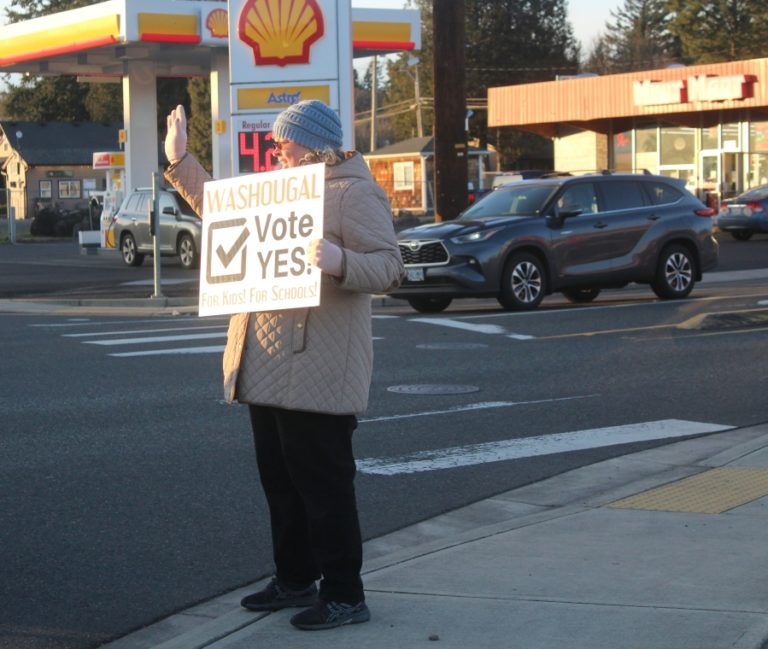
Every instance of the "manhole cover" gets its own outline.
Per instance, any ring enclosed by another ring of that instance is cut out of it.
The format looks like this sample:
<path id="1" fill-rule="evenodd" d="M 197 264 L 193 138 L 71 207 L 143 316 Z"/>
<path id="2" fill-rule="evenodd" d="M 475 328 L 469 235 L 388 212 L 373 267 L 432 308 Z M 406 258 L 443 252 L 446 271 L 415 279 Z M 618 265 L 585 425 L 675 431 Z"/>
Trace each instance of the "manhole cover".
<path id="1" fill-rule="evenodd" d="M 428 384 L 417 384 L 413 385 L 401 385 L 388 387 L 387 391 L 404 394 L 433 395 L 451 395 L 477 392 L 481 389 L 478 386 L 466 385 Z"/>
<path id="2" fill-rule="evenodd" d="M 416 345 L 416 348 L 432 350 L 474 350 L 487 348 L 488 344 L 478 343 L 460 343 L 445 342 L 441 343 L 429 343 Z"/>

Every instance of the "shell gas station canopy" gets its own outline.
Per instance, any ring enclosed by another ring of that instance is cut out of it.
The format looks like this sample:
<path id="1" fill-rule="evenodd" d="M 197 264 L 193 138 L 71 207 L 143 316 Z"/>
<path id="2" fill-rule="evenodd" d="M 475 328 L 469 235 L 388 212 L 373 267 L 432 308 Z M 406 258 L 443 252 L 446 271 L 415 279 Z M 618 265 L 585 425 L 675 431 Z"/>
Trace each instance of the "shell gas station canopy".
<path id="1" fill-rule="evenodd" d="M 270 117 L 300 98 L 322 98 L 339 111 L 348 139 L 352 134 L 351 59 L 420 49 L 420 22 L 418 10 L 352 9 L 349 0 L 249 0 L 243 3 L 189 0 L 112 0 L 2 27 L 0 38 L 0 72 L 40 75 L 76 75 L 80 80 L 122 82 L 123 88 L 127 187 L 149 184 L 152 171 L 158 168 L 156 121 L 156 78 L 161 77 L 210 77 L 214 177 L 226 177 L 242 171 L 232 149 L 238 146 L 232 123 L 242 116 L 271 127 Z M 240 37 L 236 47 L 249 46 L 254 53 L 236 55 L 249 60 L 254 73 L 249 87 L 237 88 L 229 74 L 240 74 L 228 59 L 233 35 Z M 270 106 L 260 105 L 252 97 L 269 96 Z M 329 51 L 339 64 L 323 64 Z M 251 97 L 247 106 L 240 97 Z M 266 83 L 259 87 L 261 75 Z"/>

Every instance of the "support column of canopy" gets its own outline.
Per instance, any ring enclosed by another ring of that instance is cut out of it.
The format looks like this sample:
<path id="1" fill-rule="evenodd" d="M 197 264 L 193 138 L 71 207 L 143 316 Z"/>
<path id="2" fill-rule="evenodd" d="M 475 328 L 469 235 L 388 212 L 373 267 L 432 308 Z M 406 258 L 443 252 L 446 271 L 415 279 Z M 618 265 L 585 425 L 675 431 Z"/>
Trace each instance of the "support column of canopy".
<path id="1" fill-rule="evenodd" d="M 211 95 L 212 155 L 212 161 L 213 177 L 218 179 L 231 177 L 233 173 L 232 158 L 231 134 L 227 132 L 227 125 L 231 128 L 230 115 L 230 83 L 228 54 L 226 50 L 218 49 L 212 53 L 210 80 Z M 224 125 L 224 127 L 217 128 L 217 124 Z"/>
<path id="2" fill-rule="evenodd" d="M 155 65 L 152 61 L 126 61 L 125 66 L 123 84 L 124 125 L 127 132 L 125 146 L 126 158 L 126 193 L 137 187 L 147 187 L 151 185 L 152 173 L 159 168 L 158 151 L 159 142 L 157 128 L 157 95 Z"/>

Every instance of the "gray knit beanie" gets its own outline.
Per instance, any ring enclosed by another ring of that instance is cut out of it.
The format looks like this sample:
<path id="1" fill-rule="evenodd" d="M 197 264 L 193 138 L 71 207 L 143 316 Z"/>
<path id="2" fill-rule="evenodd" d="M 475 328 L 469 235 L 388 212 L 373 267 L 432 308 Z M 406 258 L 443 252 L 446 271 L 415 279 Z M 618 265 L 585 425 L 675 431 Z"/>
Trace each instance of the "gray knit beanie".
<path id="1" fill-rule="evenodd" d="M 278 141 L 289 140 L 297 143 L 311 150 L 321 150 L 328 145 L 336 150 L 341 147 L 343 138 L 341 122 L 335 111 L 319 100 L 305 100 L 292 105 L 279 114 L 272 129 L 273 139 Z"/>

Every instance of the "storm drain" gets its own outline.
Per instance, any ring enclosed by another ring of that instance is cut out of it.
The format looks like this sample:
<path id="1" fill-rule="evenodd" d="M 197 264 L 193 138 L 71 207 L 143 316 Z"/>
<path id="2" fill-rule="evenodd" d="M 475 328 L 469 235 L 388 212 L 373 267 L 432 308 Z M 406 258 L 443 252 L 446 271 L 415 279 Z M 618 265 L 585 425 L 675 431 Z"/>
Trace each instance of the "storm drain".
<path id="1" fill-rule="evenodd" d="M 658 511 L 718 514 L 753 501 L 768 495 L 768 469 L 754 468 L 724 467 L 707 471 L 673 483 L 656 488 L 610 503 L 608 507 Z"/>
<path id="2" fill-rule="evenodd" d="M 429 343 L 416 345 L 416 347 L 420 349 L 449 351 L 456 350 L 473 350 L 484 349 L 488 347 L 488 345 L 483 343 L 471 343 L 449 342 L 440 342 L 436 343 Z"/>
<path id="3" fill-rule="evenodd" d="M 401 394 L 424 395 L 449 395 L 466 394 L 480 391 L 479 386 L 465 385 L 437 384 L 415 384 L 413 385 L 399 385 L 387 387 L 387 391 Z"/>

